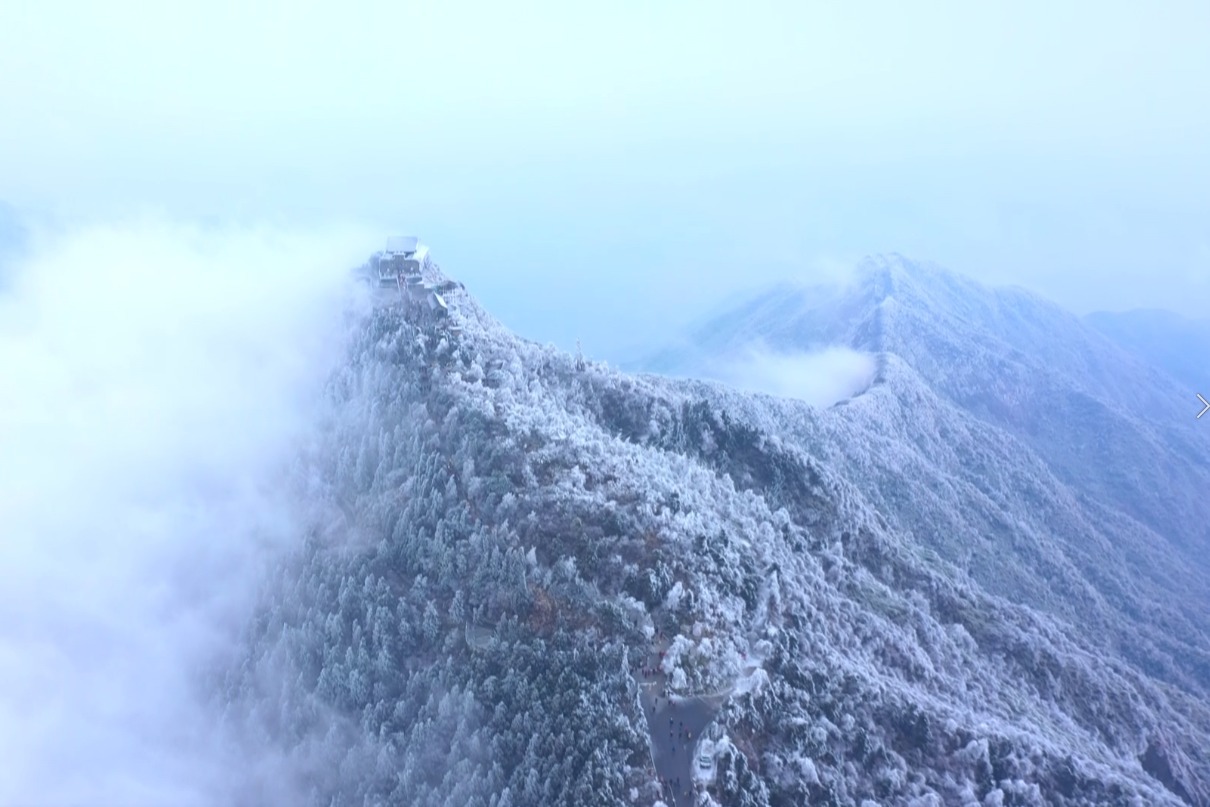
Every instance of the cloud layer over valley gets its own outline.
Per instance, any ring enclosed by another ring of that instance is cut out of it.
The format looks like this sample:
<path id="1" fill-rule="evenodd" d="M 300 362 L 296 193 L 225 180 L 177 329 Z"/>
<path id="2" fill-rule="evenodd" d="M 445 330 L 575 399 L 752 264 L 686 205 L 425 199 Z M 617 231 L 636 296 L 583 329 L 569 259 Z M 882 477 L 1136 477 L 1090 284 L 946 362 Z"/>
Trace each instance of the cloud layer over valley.
<path id="1" fill-rule="evenodd" d="M 216 718 L 206 704 L 205 675 L 235 644 L 262 569 L 290 547 L 300 533 L 301 452 L 320 411 L 323 381 L 341 353 L 347 288 L 338 268 L 365 257 L 367 240 L 353 228 L 306 235 L 252 229 L 209 231 L 147 219 L 46 237 L 14 268 L 0 302 L 0 508 L 4 526 L 0 554 L 0 752 L 6 761 L 0 776 L 2 803 L 210 804 L 222 799 L 215 789 L 231 772 Z"/>
<path id="2" fill-rule="evenodd" d="M 776 352 L 762 345 L 747 348 L 737 357 L 722 360 L 708 372 L 710 377 L 746 391 L 797 399 L 819 407 L 826 407 L 864 391 L 874 380 L 876 373 L 876 360 L 868 354 L 838 346 L 807 352 Z"/>

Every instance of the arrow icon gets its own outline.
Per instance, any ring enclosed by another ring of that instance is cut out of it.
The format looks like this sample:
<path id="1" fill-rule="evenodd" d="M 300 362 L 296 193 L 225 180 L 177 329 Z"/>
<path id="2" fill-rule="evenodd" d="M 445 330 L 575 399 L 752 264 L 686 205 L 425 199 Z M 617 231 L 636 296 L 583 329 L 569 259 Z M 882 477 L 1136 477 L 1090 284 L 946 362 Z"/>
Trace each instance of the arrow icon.
<path id="1" fill-rule="evenodd" d="M 1210 411 L 1210 401 L 1207 401 L 1199 392 L 1196 396 L 1203 405 L 1203 409 L 1198 414 L 1195 418 L 1199 419 L 1209 411 Z"/>

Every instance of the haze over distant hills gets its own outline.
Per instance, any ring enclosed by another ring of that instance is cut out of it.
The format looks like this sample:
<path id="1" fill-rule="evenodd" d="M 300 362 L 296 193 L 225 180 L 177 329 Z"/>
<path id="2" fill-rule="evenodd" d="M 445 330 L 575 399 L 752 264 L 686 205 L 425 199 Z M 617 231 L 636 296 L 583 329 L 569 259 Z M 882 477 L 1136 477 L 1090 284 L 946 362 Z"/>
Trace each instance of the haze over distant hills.
<path id="1" fill-rule="evenodd" d="M 1088 324 L 1132 352 L 1142 360 L 1166 372 L 1191 392 L 1199 392 L 1210 397 L 1210 338 L 1210 319 L 1190 319 L 1168 311 L 1153 309 L 1136 309 L 1123 312 L 1094 312 L 1084 317 Z"/>

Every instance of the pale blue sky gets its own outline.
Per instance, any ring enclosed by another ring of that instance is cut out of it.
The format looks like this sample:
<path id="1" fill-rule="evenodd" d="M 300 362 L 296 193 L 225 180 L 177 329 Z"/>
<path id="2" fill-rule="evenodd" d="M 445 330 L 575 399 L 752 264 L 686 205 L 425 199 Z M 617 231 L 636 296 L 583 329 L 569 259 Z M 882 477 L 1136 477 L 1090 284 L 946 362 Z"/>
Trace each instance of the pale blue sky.
<path id="1" fill-rule="evenodd" d="M 990 280 L 1027 285 L 1079 311 L 1149 305 L 1204 317 L 1210 294 L 1210 3 L 1197 2 L 639 2 L 393 3 L 221 2 L 163 4 L 42 1 L 0 7 L 0 198 L 24 209 L 92 219 L 153 207 L 184 218 L 270 219 L 298 225 L 350 219 L 389 231 L 414 231 L 430 242 L 440 263 L 522 334 L 614 358 L 634 342 L 651 341 L 733 288 L 811 273 L 869 252 L 896 251 Z"/>

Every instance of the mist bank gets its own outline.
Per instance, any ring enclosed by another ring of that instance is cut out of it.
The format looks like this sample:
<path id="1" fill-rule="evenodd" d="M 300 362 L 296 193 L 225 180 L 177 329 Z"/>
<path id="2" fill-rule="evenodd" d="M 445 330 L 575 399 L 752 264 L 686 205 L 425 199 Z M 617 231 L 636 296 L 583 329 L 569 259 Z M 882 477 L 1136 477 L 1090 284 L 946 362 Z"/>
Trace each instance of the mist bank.
<path id="1" fill-rule="evenodd" d="M 273 228 L 201 228 L 150 217 L 41 234 L 10 266 L 0 299 L 0 506 L 6 527 L 0 553 L 0 752 L 7 761 L 0 776 L 0 801 L 11 804 L 93 803 L 206 805 L 228 803 L 221 784 L 250 759 L 246 742 L 236 758 L 231 731 L 222 728 L 210 688 L 212 674 L 231 658 L 265 570 L 295 546 L 307 525 L 308 446 L 324 411 L 323 384 L 337 361 L 356 305 L 341 269 L 367 252 L 367 235 L 352 228 L 302 234 Z"/>

